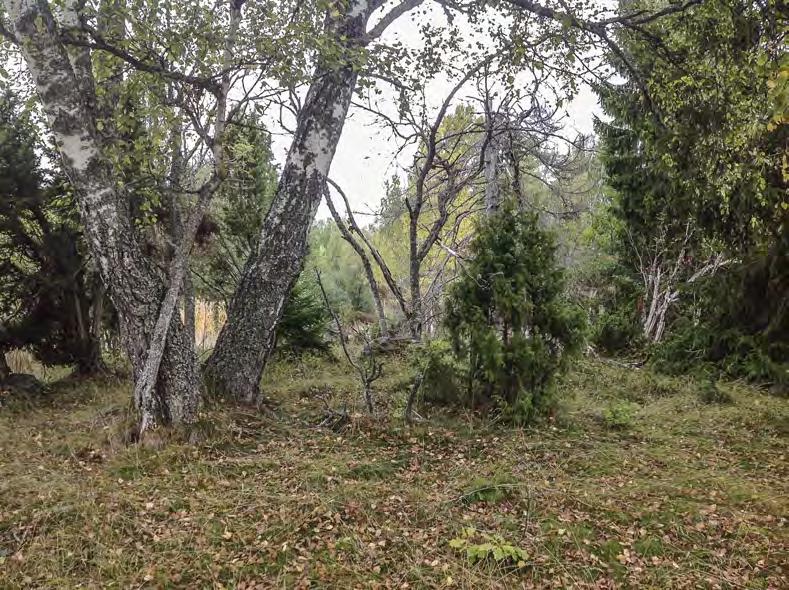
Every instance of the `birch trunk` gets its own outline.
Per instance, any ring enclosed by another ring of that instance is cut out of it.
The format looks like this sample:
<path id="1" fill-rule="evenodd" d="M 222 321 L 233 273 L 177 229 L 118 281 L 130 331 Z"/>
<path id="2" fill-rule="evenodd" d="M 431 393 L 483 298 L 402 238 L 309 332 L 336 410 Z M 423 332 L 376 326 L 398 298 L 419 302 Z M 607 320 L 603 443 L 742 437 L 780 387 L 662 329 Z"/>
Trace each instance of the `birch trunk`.
<path id="1" fill-rule="evenodd" d="M 169 178 L 171 206 L 171 240 L 172 244 L 178 244 L 185 239 L 185 230 L 182 210 L 184 206 L 181 191 L 184 181 L 184 174 L 185 164 L 182 143 L 182 125 L 178 121 L 174 126 L 171 136 L 171 143 L 173 152 Z M 196 342 L 195 331 L 195 295 L 190 270 L 187 263 L 183 284 L 181 297 L 183 309 L 183 320 L 188 339 L 192 348 L 195 349 Z"/>
<path id="2" fill-rule="evenodd" d="M 485 203 L 485 209 L 486 215 L 491 215 L 498 210 L 500 202 L 500 193 L 498 181 L 499 155 L 500 148 L 499 143 L 499 130 L 496 124 L 496 115 L 491 113 L 492 108 L 489 104 L 486 109 L 487 113 L 486 127 L 487 135 L 484 151 Z"/>
<path id="3" fill-rule="evenodd" d="M 336 64 L 321 63 L 316 68 L 311 86 L 297 120 L 297 126 L 272 205 L 263 223 L 258 250 L 247 263 L 228 311 L 228 316 L 205 368 L 206 383 L 217 393 L 226 394 L 244 403 L 255 403 L 259 397 L 259 382 L 273 346 L 276 328 L 281 317 L 285 302 L 301 270 L 306 252 L 308 231 L 316 212 L 357 81 L 357 71 L 343 58 L 339 58 L 346 63 Z M 365 29 L 371 6 L 364 0 L 352 0 L 343 16 L 327 25 L 327 30 L 343 41 L 349 51 L 364 44 L 366 35 Z"/>
<path id="4" fill-rule="evenodd" d="M 421 264 L 422 260 L 418 253 L 418 215 L 412 215 L 410 220 L 409 229 L 409 249 L 410 253 L 409 270 L 410 303 L 408 319 L 411 336 L 416 342 L 421 341 L 423 322 L 423 313 L 421 287 Z"/>
<path id="5" fill-rule="evenodd" d="M 188 269 L 184 278 L 183 292 L 182 296 L 184 311 L 184 323 L 187 336 L 191 347 L 197 354 L 196 343 L 196 317 L 195 294 L 194 285 L 192 279 L 191 274 Z"/>
<path id="6" fill-rule="evenodd" d="M 60 32 L 47 3 L 30 0 L 4 0 L 5 9 L 12 21 L 26 63 L 35 82 L 37 91 L 57 144 L 67 174 L 74 187 L 88 245 L 119 316 L 122 342 L 131 362 L 136 380 L 140 379 L 164 288 L 162 279 L 141 252 L 134 236 L 126 197 L 117 186 L 112 168 L 102 154 L 101 141 L 95 129 L 95 96 L 86 95 L 85 59 L 71 59 L 59 37 Z M 197 409 L 196 367 L 180 321 L 176 316 L 171 323 L 156 387 L 142 398 L 134 398 L 140 416 L 140 433 L 149 428 L 192 421 Z"/>

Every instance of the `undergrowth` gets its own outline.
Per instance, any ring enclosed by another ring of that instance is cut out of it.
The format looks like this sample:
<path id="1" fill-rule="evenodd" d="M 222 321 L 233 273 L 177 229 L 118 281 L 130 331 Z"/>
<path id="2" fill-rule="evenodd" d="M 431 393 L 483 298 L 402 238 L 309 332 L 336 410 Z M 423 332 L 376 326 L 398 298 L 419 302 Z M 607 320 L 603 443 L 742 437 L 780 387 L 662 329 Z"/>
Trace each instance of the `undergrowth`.
<path id="1" fill-rule="evenodd" d="M 562 407 L 555 419 L 532 429 L 507 429 L 443 408 L 419 408 L 426 421 L 409 429 L 391 408 L 401 407 L 410 377 L 405 359 L 389 359 L 378 390 L 383 417 L 372 421 L 357 415 L 342 433 L 314 427 L 325 408 L 319 395 L 356 403 L 360 392 L 351 374 L 340 362 L 310 357 L 273 366 L 263 385 L 275 411 L 262 414 L 217 405 L 206 408 L 200 420 L 209 426 L 195 444 L 172 443 L 159 449 L 126 445 L 119 434 L 128 409 L 129 385 L 121 381 L 77 382 L 54 386 L 45 401 L 0 411 L 0 588 L 519 588 L 524 587 L 787 588 L 787 539 L 789 402 L 736 382 L 714 383 L 733 403 L 706 403 L 703 382 L 652 376 L 645 370 L 580 359 L 558 387 Z M 601 416 L 618 403 L 629 407 L 628 428 L 611 428 Z"/>

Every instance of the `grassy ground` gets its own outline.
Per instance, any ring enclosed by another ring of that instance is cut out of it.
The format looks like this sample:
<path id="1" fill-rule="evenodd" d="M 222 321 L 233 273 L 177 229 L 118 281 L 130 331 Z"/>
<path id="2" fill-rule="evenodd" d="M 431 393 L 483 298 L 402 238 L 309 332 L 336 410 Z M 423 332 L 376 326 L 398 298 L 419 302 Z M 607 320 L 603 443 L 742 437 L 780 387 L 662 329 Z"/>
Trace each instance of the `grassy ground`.
<path id="1" fill-rule="evenodd" d="M 702 403 L 699 383 L 654 377 L 643 371 L 583 360 L 563 382 L 564 410 L 552 425 L 518 432 L 487 426 L 471 415 L 464 419 L 430 411 L 429 421 L 410 430 L 394 417 L 385 423 L 359 419 L 342 434 L 315 428 L 325 400 L 335 406 L 356 393 L 354 377 L 341 362 L 281 362 L 270 371 L 265 387 L 279 406 L 280 418 L 212 408 L 207 415 L 216 425 L 197 446 L 173 444 L 159 450 L 123 446 L 116 433 L 128 405 L 129 387 L 122 383 L 80 383 L 58 386 L 46 402 L 0 410 L 0 588 L 437 588 L 628 587 L 651 588 L 787 588 L 787 542 L 789 402 L 734 383 L 721 387 L 735 402 L 729 405 Z M 391 364 L 378 395 L 394 415 L 408 380 Z"/>

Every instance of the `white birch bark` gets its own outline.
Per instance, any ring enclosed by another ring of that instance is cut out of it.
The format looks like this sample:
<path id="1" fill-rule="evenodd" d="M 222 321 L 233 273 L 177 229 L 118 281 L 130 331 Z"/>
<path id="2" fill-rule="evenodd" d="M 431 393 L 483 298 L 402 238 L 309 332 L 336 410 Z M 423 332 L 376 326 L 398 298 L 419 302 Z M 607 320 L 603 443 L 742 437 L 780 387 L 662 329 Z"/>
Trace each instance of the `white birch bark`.
<path id="1" fill-rule="evenodd" d="M 272 205 L 262 227 L 258 250 L 249 260 L 228 311 L 228 318 L 220 333 L 214 350 L 206 365 L 205 375 L 209 385 L 218 393 L 228 394 L 242 402 L 251 403 L 258 401 L 260 379 L 274 342 L 276 327 L 281 317 L 286 299 L 301 271 L 307 244 L 307 234 L 320 201 L 357 81 L 357 72 L 350 63 L 338 65 L 328 63 L 317 66 L 304 104 L 297 118 L 297 126 Z M 366 43 L 366 25 L 373 6 L 365 0 L 351 0 L 342 16 L 328 22 L 328 31 L 342 39 L 350 52 Z"/>
<path id="2" fill-rule="evenodd" d="M 141 378 L 146 354 L 162 291 L 161 279 L 142 254 L 135 239 L 127 206 L 126 196 L 116 186 L 114 172 L 103 155 L 95 124 L 96 102 L 87 61 L 82 52 L 68 52 L 60 40 L 60 30 L 46 2 L 33 0 L 4 0 L 5 9 L 11 20 L 26 63 L 35 82 L 36 89 L 63 160 L 65 170 L 75 190 L 88 244 L 120 318 L 122 340 L 131 360 L 136 381 Z M 135 396 L 135 404 L 140 415 L 140 432 L 164 424 L 187 422 L 193 419 L 196 409 L 195 385 L 196 381 L 195 363 L 185 351 L 183 327 L 179 320 L 173 322 L 155 389 L 140 397 Z M 75 18 L 67 12 L 66 18 Z"/>

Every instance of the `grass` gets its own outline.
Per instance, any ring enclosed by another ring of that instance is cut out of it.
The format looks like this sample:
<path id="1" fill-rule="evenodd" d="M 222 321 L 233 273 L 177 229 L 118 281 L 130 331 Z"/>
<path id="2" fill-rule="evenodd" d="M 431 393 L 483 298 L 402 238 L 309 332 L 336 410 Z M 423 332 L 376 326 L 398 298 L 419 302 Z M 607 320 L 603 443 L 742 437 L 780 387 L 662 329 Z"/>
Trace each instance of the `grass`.
<path id="1" fill-rule="evenodd" d="M 213 433 L 196 446 L 173 444 L 159 450 L 123 446 L 117 433 L 128 407 L 129 385 L 119 381 L 55 384 L 48 398 L 30 406 L 0 410 L 0 588 L 552 588 L 774 588 L 787 587 L 787 543 L 789 402 L 736 383 L 718 384 L 734 403 L 709 405 L 699 399 L 700 382 L 668 379 L 588 360 L 579 361 L 562 383 L 563 410 L 553 423 L 529 430 L 510 430 L 489 426 L 476 417 L 425 409 L 426 423 L 407 429 L 398 415 L 409 382 L 399 363 L 390 362 L 379 390 L 379 403 L 391 416 L 377 421 L 358 418 L 342 433 L 317 428 L 325 401 L 332 404 L 352 403 L 358 395 L 353 375 L 341 363 L 310 358 L 274 365 L 265 380 L 266 391 L 278 407 L 278 418 L 212 407 L 205 411 Z M 489 542 L 517 553 L 518 568 L 509 560 L 468 557 L 468 545 L 456 541 L 473 528 L 473 543 Z M 605 418 L 605 409 L 626 402 L 630 415 L 627 425 L 611 425 Z"/>

